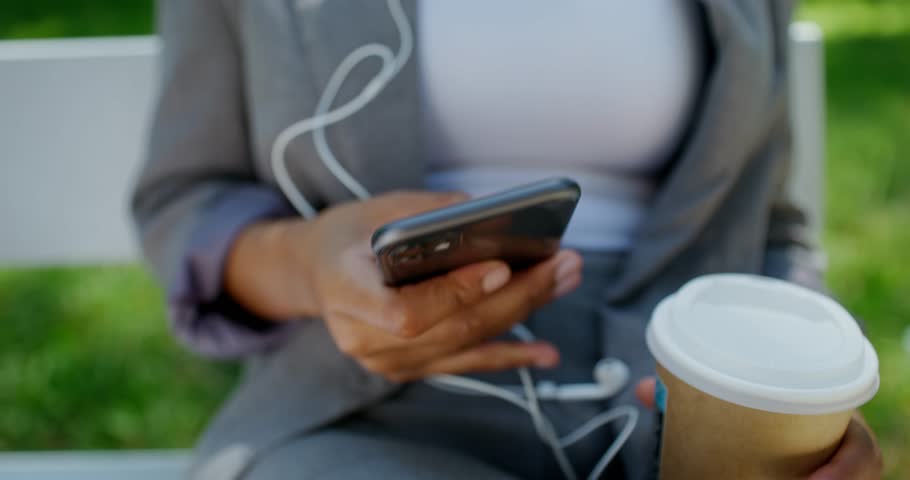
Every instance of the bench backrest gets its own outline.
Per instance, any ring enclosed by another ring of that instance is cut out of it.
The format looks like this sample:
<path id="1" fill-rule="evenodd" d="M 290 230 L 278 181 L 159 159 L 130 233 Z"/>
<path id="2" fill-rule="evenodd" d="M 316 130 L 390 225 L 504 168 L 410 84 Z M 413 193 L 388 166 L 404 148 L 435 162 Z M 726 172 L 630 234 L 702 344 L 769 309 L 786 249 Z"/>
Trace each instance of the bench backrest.
<path id="1" fill-rule="evenodd" d="M 136 249 L 127 214 L 128 192 L 141 157 L 156 79 L 157 40 L 152 37 L 48 40 L 0 42 L 0 158 L 3 164 L 0 179 L 0 264 L 89 263 L 135 259 Z"/>

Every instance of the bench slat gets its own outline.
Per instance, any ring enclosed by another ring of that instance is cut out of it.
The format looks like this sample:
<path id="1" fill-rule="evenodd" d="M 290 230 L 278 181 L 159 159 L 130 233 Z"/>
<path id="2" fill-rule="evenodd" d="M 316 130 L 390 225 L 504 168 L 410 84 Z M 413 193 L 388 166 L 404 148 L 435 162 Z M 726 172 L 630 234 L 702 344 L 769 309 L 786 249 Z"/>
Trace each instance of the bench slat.
<path id="1" fill-rule="evenodd" d="M 0 453 L 0 478 L 5 479 L 40 480 L 122 480 L 175 480 L 183 478 L 190 461 L 190 452 L 182 450 L 164 450 L 162 451 L 126 451 L 44 452 Z"/>

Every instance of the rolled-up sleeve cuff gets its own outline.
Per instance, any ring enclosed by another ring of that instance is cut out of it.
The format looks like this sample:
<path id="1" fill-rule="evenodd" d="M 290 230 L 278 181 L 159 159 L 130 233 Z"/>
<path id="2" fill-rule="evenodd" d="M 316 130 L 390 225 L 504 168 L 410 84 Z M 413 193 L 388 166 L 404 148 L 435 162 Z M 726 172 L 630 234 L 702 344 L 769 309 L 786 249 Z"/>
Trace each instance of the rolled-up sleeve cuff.
<path id="1" fill-rule="evenodd" d="M 217 198 L 204 211 L 204 217 L 190 234 L 188 243 L 175 278 L 168 282 L 167 302 L 173 329 L 178 339 L 192 350 L 204 355 L 216 357 L 237 357 L 272 348 L 285 339 L 294 325 L 269 322 L 257 317 L 235 302 L 222 288 L 222 276 L 226 255 L 239 232 L 248 225 L 264 219 L 291 216 L 294 212 L 276 191 L 260 186 L 240 186 L 229 190 Z"/>

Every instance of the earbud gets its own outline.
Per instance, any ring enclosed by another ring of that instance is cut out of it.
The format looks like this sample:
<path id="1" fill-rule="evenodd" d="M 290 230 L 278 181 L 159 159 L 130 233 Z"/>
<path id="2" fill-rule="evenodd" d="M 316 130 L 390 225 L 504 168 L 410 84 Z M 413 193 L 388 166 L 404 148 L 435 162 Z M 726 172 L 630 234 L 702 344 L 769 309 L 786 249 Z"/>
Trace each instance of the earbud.
<path id="1" fill-rule="evenodd" d="M 596 383 L 582 384 L 569 384 L 559 385 L 550 381 L 542 381 L 537 383 L 536 390 L 539 399 L 544 400 L 573 401 L 589 401 L 606 399 L 616 394 L 625 386 L 628 381 L 630 373 L 625 363 L 620 360 L 612 358 L 603 358 L 595 365 L 593 375 Z"/>
<path id="2" fill-rule="evenodd" d="M 595 365 L 594 372 L 594 377 L 598 384 L 605 390 L 612 392 L 607 396 L 611 396 L 619 392 L 626 385 L 630 377 L 629 367 L 622 361 L 614 358 L 603 358 Z"/>

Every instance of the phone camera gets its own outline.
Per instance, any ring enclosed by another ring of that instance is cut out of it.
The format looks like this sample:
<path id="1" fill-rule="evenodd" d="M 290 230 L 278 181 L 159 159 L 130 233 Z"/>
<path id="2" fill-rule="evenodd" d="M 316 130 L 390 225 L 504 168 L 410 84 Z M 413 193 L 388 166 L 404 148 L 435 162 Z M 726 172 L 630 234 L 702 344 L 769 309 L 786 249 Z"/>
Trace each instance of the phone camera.
<path id="1" fill-rule="evenodd" d="M 394 249 L 391 253 L 391 258 L 394 264 L 404 264 L 413 263 L 422 260 L 423 256 L 423 249 L 418 245 L 405 245 Z"/>

